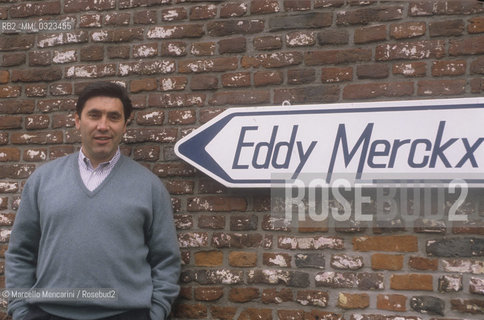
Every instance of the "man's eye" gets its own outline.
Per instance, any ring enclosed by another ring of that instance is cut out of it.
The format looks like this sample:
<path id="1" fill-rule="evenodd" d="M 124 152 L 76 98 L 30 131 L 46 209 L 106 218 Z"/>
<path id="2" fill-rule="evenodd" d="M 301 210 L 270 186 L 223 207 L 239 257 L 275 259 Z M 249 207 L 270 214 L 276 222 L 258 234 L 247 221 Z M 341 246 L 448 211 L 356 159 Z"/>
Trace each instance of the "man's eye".
<path id="1" fill-rule="evenodd" d="M 121 119 L 121 115 L 119 114 L 112 114 L 108 117 L 110 117 L 110 119 L 116 121 Z"/>
<path id="2" fill-rule="evenodd" d="M 100 114 L 98 113 L 88 113 L 88 116 L 93 119 L 96 119 L 100 117 Z"/>

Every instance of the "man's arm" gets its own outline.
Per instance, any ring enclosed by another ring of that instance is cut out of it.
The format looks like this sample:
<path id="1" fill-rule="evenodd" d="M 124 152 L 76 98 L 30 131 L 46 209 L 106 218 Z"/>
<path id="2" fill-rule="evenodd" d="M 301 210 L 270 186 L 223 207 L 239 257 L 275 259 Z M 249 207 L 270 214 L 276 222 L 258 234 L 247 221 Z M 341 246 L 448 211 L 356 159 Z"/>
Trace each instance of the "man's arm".
<path id="1" fill-rule="evenodd" d="M 32 288 L 36 280 L 36 271 L 38 250 L 41 232 L 39 222 L 39 212 L 37 206 L 37 198 L 35 189 L 29 180 L 23 189 L 20 205 L 16 215 L 9 243 L 8 249 L 5 255 L 6 261 L 5 267 L 6 283 L 6 288 L 11 289 L 28 289 Z M 13 315 L 14 320 L 23 318 L 28 311 L 28 306 L 24 299 L 13 299 L 9 301 L 8 312 Z"/>
<path id="2" fill-rule="evenodd" d="M 160 183 L 155 190 L 160 191 L 153 194 L 153 209 L 154 209 L 152 226 L 148 238 L 148 244 L 150 248 L 149 260 L 152 270 L 153 293 L 152 298 L 152 304 L 150 312 L 151 320 L 160 320 L 164 319 L 169 315 L 172 304 L 178 295 L 180 288 L 178 282 L 180 274 L 181 263 L 179 247 L 173 219 L 172 206 L 170 196 L 164 187 Z"/>

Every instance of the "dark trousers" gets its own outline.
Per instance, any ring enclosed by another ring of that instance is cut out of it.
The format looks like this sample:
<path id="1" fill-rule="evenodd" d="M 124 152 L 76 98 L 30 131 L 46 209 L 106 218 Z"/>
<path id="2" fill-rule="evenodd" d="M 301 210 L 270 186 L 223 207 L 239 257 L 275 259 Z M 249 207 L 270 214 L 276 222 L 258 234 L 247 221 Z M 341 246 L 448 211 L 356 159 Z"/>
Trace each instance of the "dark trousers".
<path id="1" fill-rule="evenodd" d="M 96 320 L 150 320 L 149 310 L 145 309 L 135 309 L 120 314 L 104 318 L 98 319 Z M 52 315 L 46 312 L 35 306 L 31 306 L 30 310 L 26 316 L 23 320 L 76 320 L 72 319 L 64 318 Z"/>

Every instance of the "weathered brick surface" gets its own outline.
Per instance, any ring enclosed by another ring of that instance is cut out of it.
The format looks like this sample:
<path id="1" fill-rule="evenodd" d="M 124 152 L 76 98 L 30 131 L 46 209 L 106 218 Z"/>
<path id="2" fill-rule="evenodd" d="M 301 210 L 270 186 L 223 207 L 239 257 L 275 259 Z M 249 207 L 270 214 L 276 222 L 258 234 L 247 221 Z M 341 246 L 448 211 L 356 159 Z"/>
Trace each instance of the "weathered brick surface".
<path id="1" fill-rule="evenodd" d="M 180 160 L 173 151 L 176 141 L 230 107 L 291 104 L 324 104 L 342 102 L 439 98 L 481 97 L 484 92 L 484 3 L 476 0 L 421 0 L 399 1 L 369 0 L 209 0 L 58 0 L 38 1 L 0 0 L 0 22 L 54 20 L 74 21 L 72 30 L 2 33 L 0 39 L 0 285 L 4 284 L 3 257 L 25 179 L 41 164 L 78 150 L 81 141 L 74 122 L 76 96 L 86 84 L 101 79 L 122 82 L 130 92 L 135 109 L 121 148 L 122 152 L 140 162 L 164 181 L 171 195 L 183 263 L 182 290 L 171 315 L 172 319 L 394 320 L 481 320 L 484 310 L 484 258 L 483 225 L 475 222 L 435 227 L 423 224 L 419 228 L 395 229 L 335 225 L 310 221 L 295 226 L 273 215 L 269 190 L 228 189 Z"/>

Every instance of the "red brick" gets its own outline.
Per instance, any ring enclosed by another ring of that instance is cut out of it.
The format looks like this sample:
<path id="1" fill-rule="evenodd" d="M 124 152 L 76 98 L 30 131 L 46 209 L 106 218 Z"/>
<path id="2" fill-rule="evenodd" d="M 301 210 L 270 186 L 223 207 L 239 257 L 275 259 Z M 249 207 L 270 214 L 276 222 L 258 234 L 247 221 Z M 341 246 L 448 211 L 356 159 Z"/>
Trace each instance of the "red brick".
<path id="1" fill-rule="evenodd" d="M 52 52 L 48 51 L 32 51 L 30 52 L 29 53 L 29 65 L 32 66 L 46 66 L 51 64 L 52 58 Z"/>
<path id="2" fill-rule="evenodd" d="M 321 79 L 323 83 L 331 83 L 336 82 L 351 81 L 353 78 L 353 68 L 351 67 L 326 67 L 328 68 L 323 68 L 321 72 Z"/>
<path id="3" fill-rule="evenodd" d="M 484 54 L 484 36 L 477 36 L 469 38 L 461 39 L 453 39 L 449 41 L 449 53 L 451 56 L 464 55 L 475 55 Z"/>
<path id="4" fill-rule="evenodd" d="M 48 156 L 48 153 L 46 148 L 29 148 L 31 149 L 24 150 L 23 157 L 24 161 L 33 162 L 41 162 L 46 160 Z"/>
<path id="5" fill-rule="evenodd" d="M 104 15 L 104 21 L 105 25 L 109 26 L 112 25 L 117 26 L 128 25 L 130 21 L 131 14 L 127 12 L 108 12 L 110 13 Z"/>
<path id="6" fill-rule="evenodd" d="M 171 128 L 165 127 L 163 128 L 129 128 L 126 135 L 125 142 L 128 143 L 153 142 L 174 142 L 176 139 L 178 130 L 175 128 Z"/>
<path id="7" fill-rule="evenodd" d="M 246 50 L 246 38 L 244 37 L 237 37 L 235 38 L 225 39 L 218 41 L 218 48 L 219 54 L 234 53 L 238 53 L 245 52 Z"/>
<path id="8" fill-rule="evenodd" d="M 411 60 L 433 58 L 442 58 L 445 54 L 445 42 L 441 40 L 432 40 L 430 41 L 404 42 L 393 44 L 386 44 L 377 46 L 375 56 L 376 61 L 400 60 Z"/>
<path id="9" fill-rule="evenodd" d="M 157 89 L 157 79 L 148 78 L 146 79 L 141 79 L 131 80 L 130 85 L 130 90 L 132 93 L 136 93 L 144 91 L 152 91 Z"/>
<path id="10" fill-rule="evenodd" d="M 222 306 L 212 305 L 211 304 L 210 309 L 211 314 L 214 319 L 225 320 L 230 320 L 234 319 L 237 309 L 236 307 L 230 307 Z"/>
<path id="11" fill-rule="evenodd" d="M 241 197 L 232 197 L 210 196 L 206 196 L 202 197 L 198 197 L 192 198 L 188 200 L 187 207 L 188 211 L 223 211 L 221 212 L 230 211 L 246 211 L 247 207 L 247 203 L 245 198 Z"/>
<path id="12" fill-rule="evenodd" d="M 198 287 L 194 289 L 194 294 L 195 300 L 204 301 L 215 301 L 219 299 L 223 296 L 224 292 L 224 288 L 222 287 Z"/>
<path id="13" fill-rule="evenodd" d="M 216 43 L 214 42 L 194 42 L 196 43 L 192 43 L 190 53 L 195 56 L 211 56 L 215 55 L 216 51 Z"/>
<path id="14" fill-rule="evenodd" d="M 287 71 L 287 80 L 289 84 L 301 84 L 310 83 L 314 82 L 316 78 L 315 71 L 314 69 L 292 69 Z"/>
<path id="15" fill-rule="evenodd" d="M 484 314 L 484 300 L 474 299 L 451 299 L 451 310 L 455 310 L 463 313 L 476 314 Z"/>
<path id="16" fill-rule="evenodd" d="M 369 307 L 369 299 L 370 301 L 368 294 L 358 294 L 344 293 L 340 292 L 338 296 L 338 307 L 345 309 L 363 309 Z"/>
<path id="17" fill-rule="evenodd" d="M 162 77 L 160 80 L 160 90 L 163 91 L 176 91 L 183 90 L 185 89 L 188 82 L 187 77 L 175 76 L 171 77 Z"/>
<path id="18" fill-rule="evenodd" d="M 133 57 L 136 58 L 143 58 L 154 57 L 158 55 L 158 44 L 156 43 L 147 43 L 145 44 L 133 45 Z"/>
<path id="19" fill-rule="evenodd" d="M 420 270 L 425 271 L 425 270 L 432 271 L 436 271 L 438 268 L 438 259 L 434 258 L 434 259 L 423 257 L 421 257 L 411 256 L 408 261 L 409 267 L 416 270 Z"/>
<path id="20" fill-rule="evenodd" d="M 214 215 L 201 215 L 198 220 L 198 227 L 204 229 L 224 229 L 225 227 L 225 218 L 224 216 Z"/>
<path id="21" fill-rule="evenodd" d="M 50 121 L 50 117 L 46 115 L 30 115 L 25 118 L 25 128 L 30 130 L 31 129 L 45 129 L 49 127 Z"/>
<path id="22" fill-rule="evenodd" d="M 324 291 L 314 290 L 300 290 L 297 292 L 296 301 L 299 303 L 305 306 L 309 306 L 326 307 L 328 306 L 329 297 L 328 293 Z"/>
<path id="23" fill-rule="evenodd" d="M 372 57 L 372 51 L 369 49 L 356 48 L 356 49 L 329 50 L 317 51 L 312 51 L 305 53 L 304 58 L 305 63 L 309 66 L 329 64 L 335 64 L 352 63 L 359 62 L 370 61 Z"/>
<path id="24" fill-rule="evenodd" d="M 143 145 L 142 146 L 138 146 L 134 148 L 133 157 L 135 160 L 146 161 L 156 161 L 159 159 L 160 153 L 160 146 Z"/>
<path id="25" fill-rule="evenodd" d="M 336 22 L 339 25 L 346 25 L 367 24 L 371 22 L 381 22 L 402 19 L 404 12 L 404 8 L 400 6 L 385 7 L 381 6 L 383 7 L 375 8 L 371 7 L 367 8 L 363 8 L 354 10 L 349 10 L 338 12 Z"/>
<path id="26" fill-rule="evenodd" d="M 94 42 L 113 43 L 124 42 L 128 42 L 136 40 L 143 40 L 144 29 L 140 27 L 135 28 L 126 28 L 114 29 L 98 31 L 91 32 L 90 38 Z"/>
<path id="27" fill-rule="evenodd" d="M 349 41 L 349 32 L 346 30 L 340 30 L 337 29 L 333 30 L 326 30 L 317 34 L 317 38 L 319 46 L 320 45 L 336 45 L 347 44 Z"/>
<path id="28" fill-rule="evenodd" d="M 247 12 L 247 4 L 243 3 L 235 2 L 231 2 L 227 3 L 223 3 L 221 7 L 220 8 L 220 17 L 222 18 L 239 17 L 245 15 Z"/>
<path id="29" fill-rule="evenodd" d="M 102 26 L 102 16 L 99 14 L 85 14 L 80 16 L 79 26 L 83 28 L 90 27 L 94 28 L 94 26 L 98 28 Z"/>
<path id="30" fill-rule="evenodd" d="M 406 23 L 392 24 L 390 27 L 390 36 L 395 39 L 405 39 L 419 37 L 425 35 L 426 31 L 426 22 L 404 22 Z"/>
<path id="31" fill-rule="evenodd" d="M 257 263 L 257 253 L 253 252 L 241 252 L 233 251 L 229 253 L 229 265 L 233 267 L 255 267 Z"/>
<path id="32" fill-rule="evenodd" d="M 128 62 L 119 64 L 119 73 L 121 76 L 138 75 L 144 75 L 165 74 L 172 73 L 175 69 L 175 61 L 168 59 L 160 59 L 152 61 L 145 60 L 147 61 Z"/>
<path id="33" fill-rule="evenodd" d="M 218 266 L 222 265 L 223 259 L 223 253 L 220 251 L 204 251 L 200 252 L 196 252 L 194 255 L 195 263 L 196 266 L 207 267 L 214 266 Z"/>
<path id="34" fill-rule="evenodd" d="M 82 30 L 77 31 L 58 33 L 48 33 L 44 34 L 40 33 L 37 37 L 37 47 L 42 48 L 51 47 L 60 45 L 75 44 L 87 42 L 89 40 L 88 33 Z"/>
<path id="35" fill-rule="evenodd" d="M 228 297 L 229 301 L 243 303 L 255 300 L 256 299 L 260 296 L 260 290 L 257 288 L 247 287 L 249 288 L 234 288 L 230 289 L 229 295 Z"/>
<path id="36" fill-rule="evenodd" d="M 251 80 L 250 73 L 246 72 L 240 72 L 236 73 L 227 73 L 222 75 L 222 85 L 229 88 L 232 87 L 245 87 L 250 86 L 251 82 Z"/>
<path id="37" fill-rule="evenodd" d="M 284 9 L 289 12 L 292 11 L 303 11 L 310 10 L 311 8 L 311 0 L 284 0 Z"/>
<path id="38" fill-rule="evenodd" d="M 157 11 L 151 10 L 142 10 L 144 11 L 135 12 L 133 15 L 133 20 L 134 24 L 156 24 L 157 22 Z"/>
<path id="39" fill-rule="evenodd" d="M 15 53 L 11 53 L 13 54 L 7 53 L 3 54 L 2 59 L 0 65 L 5 67 L 18 66 L 24 64 L 26 61 L 26 54 L 24 53 L 17 52 Z"/>
<path id="40" fill-rule="evenodd" d="M 174 94 L 150 94 L 148 97 L 148 105 L 151 107 L 161 107 L 165 108 L 178 107 L 199 107 L 203 105 L 205 98 L 205 94 L 181 94 L 183 93 L 178 94 L 172 93 Z"/>
<path id="41" fill-rule="evenodd" d="M 116 1 L 112 0 L 102 0 L 98 1 L 94 0 L 65 0 L 64 5 L 64 12 L 69 13 L 94 10 L 100 11 L 105 10 L 115 9 L 116 5 Z"/>
<path id="42" fill-rule="evenodd" d="M 369 43 L 374 42 L 382 41 L 386 40 L 387 36 L 387 30 L 385 25 L 379 25 L 377 26 L 364 27 L 355 29 L 354 34 L 354 42 L 357 44 Z"/>
<path id="43" fill-rule="evenodd" d="M 268 104 L 270 101 L 270 92 L 266 91 L 258 90 L 252 90 L 250 91 L 233 91 L 218 92 L 214 93 L 208 103 L 214 106 L 221 106 L 229 104 L 234 105 L 259 105 Z"/>
<path id="44" fill-rule="evenodd" d="M 378 294 L 377 299 L 377 308 L 383 310 L 402 312 L 406 312 L 406 300 L 407 300 L 406 296 L 401 295 L 397 294 Z"/>
<path id="45" fill-rule="evenodd" d="M 108 58 L 113 59 L 128 59 L 130 55 L 130 46 L 116 45 L 118 46 L 108 46 L 106 50 L 107 56 Z"/>
<path id="46" fill-rule="evenodd" d="M 357 72 L 356 72 L 359 79 L 380 79 L 387 78 L 389 74 L 389 70 L 388 65 L 384 64 L 366 64 L 362 65 L 358 65 L 357 68 Z"/>
<path id="47" fill-rule="evenodd" d="M 197 59 L 183 60 L 179 62 L 178 71 L 181 73 L 191 73 L 212 72 L 216 72 L 233 70 L 237 69 L 238 65 L 238 59 L 234 57 L 219 57 L 221 58 L 205 59 Z"/>
<path id="48" fill-rule="evenodd" d="M 237 34 L 256 34 L 262 32 L 264 29 L 264 20 L 257 20 L 235 20 L 219 21 L 209 22 L 207 25 L 208 34 L 213 37 L 219 37 L 232 35 Z"/>
<path id="49" fill-rule="evenodd" d="M 424 62 L 408 62 L 406 63 L 397 63 L 393 65 L 392 70 L 393 74 L 397 74 L 402 75 L 408 77 L 412 77 L 425 76 L 426 74 L 426 63 Z"/>
<path id="50" fill-rule="evenodd" d="M 20 96 L 21 92 L 21 87 L 19 86 L 4 85 L 0 85 L 0 98 L 14 98 Z"/>
<path id="51" fill-rule="evenodd" d="M 402 82 L 382 83 L 376 83 L 359 84 L 350 84 L 345 86 L 343 93 L 343 99 L 372 99 L 380 97 L 402 97 L 409 96 L 413 95 L 414 91 L 414 84 L 411 82 Z"/>
<path id="52" fill-rule="evenodd" d="M 180 25 L 160 26 L 150 27 L 147 31 L 146 37 L 149 39 L 170 39 L 193 38 L 198 38 L 202 37 L 205 33 L 203 24 L 191 24 L 189 25 Z"/>
<path id="53" fill-rule="evenodd" d="M 195 6 L 190 9 L 190 15 L 189 13 L 190 20 L 203 20 L 215 18 L 217 14 L 217 6 L 213 5 L 201 5 L 199 6 Z"/>
<path id="54" fill-rule="evenodd" d="M 77 65 L 66 68 L 66 78 L 96 78 L 112 76 L 116 74 L 116 64 L 100 64 L 94 65 L 91 64 L 87 65 Z"/>
<path id="55" fill-rule="evenodd" d="M 6 147 L 0 147 L 0 162 L 18 162 L 20 159 L 20 151 L 18 148 Z"/>
<path id="56" fill-rule="evenodd" d="M 162 21 L 174 21 L 183 20 L 187 19 L 188 15 L 186 9 L 182 7 L 171 7 L 173 8 L 165 9 L 161 10 L 161 17 Z"/>
<path id="57" fill-rule="evenodd" d="M 393 274 L 390 278 L 390 288 L 396 290 L 408 290 L 429 291 L 433 291 L 433 278 L 431 274 Z"/>
<path id="58" fill-rule="evenodd" d="M 212 75 L 198 74 L 197 74 L 192 77 L 190 87 L 193 90 L 208 90 L 217 89 L 219 81 L 217 76 Z"/>
<path id="59" fill-rule="evenodd" d="M 2 34 L 2 37 L 0 37 L 0 50 L 4 51 L 25 50 L 29 49 L 33 47 L 35 43 L 35 36 L 31 34 Z"/>
<path id="60" fill-rule="evenodd" d="M 375 270 L 394 270 L 392 271 L 401 270 L 403 267 L 403 255 L 378 254 L 373 254 L 371 258 L 372 269 Z"/>
<path id="61" fill-rule="evenodd" d="M 11 76 L 11 82 L 30 82 L 51 81 L 60 80 L 62 77 L 62 70 L 57 67 L 51 67 L 49 68 L 31 68 L 24 70 L 13 70 Z"/>
<path id="62" fill-rule="evenodd" d="M 44 1 L 39 3 L 29 3 L 25 4 L 13 5 L 9 8 L 9 14 L 11 18 L 24 18 L 34 16 L 53 15 L 57 15 L 61 12 L 60 1 Z"/>
<path id="63" fill-rule="evenodd" d="M 293 301 L 293 292 L 291 289 L 287 288 L 275 289 L 276 288 L 271 288 L 269 289 L 264 289 L 262 293 L 261 301 L 266 304 L 272 303 L 275 304 L 281 304 L 287 302 Z"/>
<path id="64" fill-rule="evenodd" d="M 484 31 L 484 17 L 475 17 L 470 19 L 469 18 L 467 29 L 468 32 L 472 34 L 475 33 L 483 33 Z"/>
<path id="65" fill-rule="evenodd" d="M 326 85 L 324 86 L 307 86 L 298 88 L 288 89 L 275 89 L 274 100 L 274 104 L 281 104 L 286 100 L 293 104 L 300 104 L 329 102 L 335 102 L 339 100 L 340 90 L 338 86 L 332 86 Z"/>
<path id="66" fill-rule="evenodd" d="M 194 124 L 196 121 L 196 111 L 194 110 L 170 110 L 168 113 L 168 123 L 174 125 L 181 125 Z"/>
<path id="67" fill-rule="evenodd" d="M 175 303 L 173 312 L 175 316 L 175 317 L 179 318 L 200 319 L 206 318 L 208 313 L 207 306 L 206 306 L 202 304 L 176 304 Z"/>
<path id="68" fill-rule="evenodd" d="M 136 112 L 136 123 L 140 125 L 159 125 L 163 124 L 164 116 L 164 115 L 163 111 L 157 110 L 142 110 L 144 111 L 140 111 Z"/>
<path id="69" fill-rule="evenodd" d="M 314 7 L 317 8 L 327 8 L 340 7 L 344 5 L 345 4 L 345 0 L 315 0 Z"/>
<path id="70" fill-rule="evenodd" d="M 432 64 L 432 76 L 436 77 L 443 76 L 449 76 L 464 75 L 466 71 L 466 61 L 462 60 L 457 60 L 455 61 L 434 61 Z"/>
<path id="71" fill-rule="evenodd" d="M 253 43 L 254 48 L 257 50 L 274 50 L 282 48 L 282 38 L 279 36 L 265 36 L 261 37 L 258 37 L 254 38 Z"/>
<path id="72" fill-rule="evenodd" d="M 276 13 L 280 11 L 280 7 L 278 1 L 276 0 L 253 0 L 251 1 L 250 12 L 252 14 L 263 14 Z"/>
<path id="73" fill-rule="evenodd" d="M 418 95 L 423 96 L 460 95 L 465 93 L 466 84 L 466 80 L 422 80 L 418 82 L 418 87 L 417 91 Z"/>
<path id="74" fill-rule="evenodd" d="M 418 239 L 416 236 L 408 235 L 404 235 L 400 236 L 373 236 L 357 237 L 353 238 L 353 246 L 354 250 L 359 251 L 383 251 L 406 252 L 414 252 L 418 251 Z"/>
<path id="75" fill-rule="evenodd" d="M 272 85 L 278 85 L 282 83 L 283 81 L 283 76 L 282 72 L 278 71 L 259 71 L 254 73 L 254 84 L 256 87 Z"/>
<path id="76" fill-rule="evenodd" d="M 315 45 L 316 41 L 316 39 L 314 33 L 309 31 L 294 31 L 296 32 L 291 32 L 287 34 L 286 35 L 285 41 L 287 46 L 290 47 L 302 47 L 311 46 Z"/>
<path id="77" fill-rule="evenodd" d="M 292 261 L 291 255 L 290 255 L 286 253 L 264 253 L 263 256 L 263 264 L 269 266 L 274 266 L 283 268 L 286 267 L 291 267 L 291 259 Z"/>
<path id="78" fill-rule="evenodd" d="M 272 320 L 272 310 L 270 309 L 263 309 L 249 308 L 242 311 L 238 319 L 239 320 Z"/>

